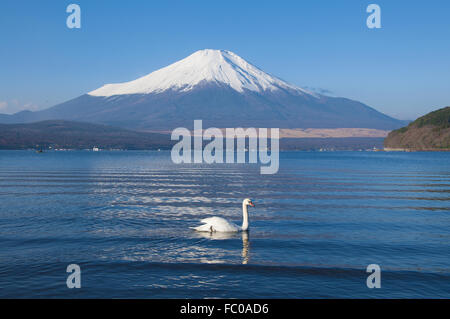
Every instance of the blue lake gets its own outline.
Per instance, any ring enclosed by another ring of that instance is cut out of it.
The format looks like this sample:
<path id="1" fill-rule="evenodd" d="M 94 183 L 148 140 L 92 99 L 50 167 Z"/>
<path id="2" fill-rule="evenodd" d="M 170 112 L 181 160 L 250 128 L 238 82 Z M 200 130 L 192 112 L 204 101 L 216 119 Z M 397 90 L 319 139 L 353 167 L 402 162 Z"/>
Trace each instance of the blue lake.
<path id="1" fill-rule="evenodd" d="M 84 298 L 213 298 L 217 297 L 258 298 L 450 298 L 450 152 L 397 153 L 375 152 L 281 152 L 280 169 L 276 175 L 261 175 L 259 164 L 206 164 L 174 165 L 169 152 L 137 151 L 98 152 L 78 151 L 37 153 L 30 151 L 0 151 L 0 298 L 33 297 Z M 199 219 L 216 215 L 241 223 L 241 201 L 247 197 L 252 198 L 257 208 L 250 208 L 250 232 L 226 235 L 197 233 L 188 227 L 199 225 Z M 81 289 L 67 289 L 66 266 L 77 263 L 81 268 Z M 378 264 L 381 268 L 381 289 L 369 289 L 366 285 L 368 264 Z"/>

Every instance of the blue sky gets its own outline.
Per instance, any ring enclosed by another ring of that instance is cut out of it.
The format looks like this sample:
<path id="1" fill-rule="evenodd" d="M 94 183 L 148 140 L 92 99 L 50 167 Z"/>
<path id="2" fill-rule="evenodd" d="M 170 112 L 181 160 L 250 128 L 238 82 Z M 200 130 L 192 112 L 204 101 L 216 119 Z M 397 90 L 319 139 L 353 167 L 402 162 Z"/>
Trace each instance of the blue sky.
<path id="1" fill-rule="evenodd" d="M 106 83 L 129 81 L 172 63 L 200 49 L 210 48 L 231 50 L 264 70 L 298 86 L 322 90 L 336 96 L 343 96 L 361 101 L 389 115 L 402 119 L 412 119 L 433 110 L 450 104 L 450 2 L 446 0 L 414 1 L 359 1 L 355 0 L 329 1 L 242 1 L 161 1 L 43 0 L 39 1 L 1 0 L 0 5 L 0 113 L 10 113 L 24 109 L 42 109 L 81 95 Z M 66 28 L 66 6 L 71 3 L 79 4 L 82 11 L 82 28 L 78 30 Z M 381 6 L 382 29 L 368 29 L 366 25 L 366 7 L 372 2 Z"/>

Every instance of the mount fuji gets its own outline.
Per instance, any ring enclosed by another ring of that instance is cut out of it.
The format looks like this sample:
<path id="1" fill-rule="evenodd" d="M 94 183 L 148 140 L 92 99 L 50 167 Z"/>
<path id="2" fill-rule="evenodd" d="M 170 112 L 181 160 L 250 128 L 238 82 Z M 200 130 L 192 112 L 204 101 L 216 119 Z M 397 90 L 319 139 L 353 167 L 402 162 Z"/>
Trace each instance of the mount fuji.
<path id="1" fill-rule="evenodd" d="M 345 98 L 331 97 L 311 92 L 284 81 L 263 71 L 232 52 L 223 50 L 207 50 L 199 50 L 184 59 L 130 82 L 108 84 L 81 96 L 45 110 L 33 112 L 25 111 L 10 115 L 0 115 L 0 123 L 23 123 L 47 120 L 66 120 L 98 123 L 138 130 L 156 130 L 165 131 L 180 127 L 192 128 L 194 119 L 203 119 L 203 127 L 268 127 L 291 128 L 368 128 L 389 130 L 401 127 L 406 123 L 390 117 L 362 103 Z"/>

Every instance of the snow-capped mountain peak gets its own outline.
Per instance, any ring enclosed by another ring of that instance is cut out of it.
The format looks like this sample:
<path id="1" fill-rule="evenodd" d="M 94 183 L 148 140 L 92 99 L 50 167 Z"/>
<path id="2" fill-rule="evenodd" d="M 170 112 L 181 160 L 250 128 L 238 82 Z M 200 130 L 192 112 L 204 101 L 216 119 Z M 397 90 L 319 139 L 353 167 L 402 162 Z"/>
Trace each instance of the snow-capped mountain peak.
<path id="1" fill-rule="evenodd" d="M 106 85 L 96 90 L 42 111 L 23 113 L 19 113 L 8 118 L 0 116 L 0 120 L 8 123 L 29 122 L 48 120 L 65 120 L 104 124 L 136 130 L 168 131 L 178 127 L 192 128 L 195 119 L 202 119 L 204 127 L 227 128 L 231 127 L 304 128 L 363 128 L 392 129 L 404 126 L 404 122 L 389 117 L 362 103 L 348 99 L 313 94 L 270 75 L 229 51 L 201 50 L 182 60 L 131 82 Z"/>
<path id="2" fill-rule="evenodd" d="M 290 84 L 266 73 L 232 52 L 224 50 L 215 50 L 208 49 L 197 51 L 188 57 L 133 81 L 113 84 L 107 84 L 96 90 L 87 93 L 92 96 L 107 96 L 131 94 L 139 94 L 158 93 L 170 89 L 174 90 L 187 91 L 191 90 L 196 86 L 205 82 L 214 82 L 220 84 L 224 84 L 239 92 L 246 90 L 261 92 L 268 90 L 273 91 L 284 89 L 294 90 L 302 94 L 315 95 L 305 90 Z"/>

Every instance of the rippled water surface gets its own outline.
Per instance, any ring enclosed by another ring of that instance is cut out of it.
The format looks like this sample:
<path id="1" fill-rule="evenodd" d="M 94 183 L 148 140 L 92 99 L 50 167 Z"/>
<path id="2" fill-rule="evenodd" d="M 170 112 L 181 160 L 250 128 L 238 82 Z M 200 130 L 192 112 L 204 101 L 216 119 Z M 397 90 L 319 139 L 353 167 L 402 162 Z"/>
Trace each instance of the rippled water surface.
<path id="1" fill-rule="evenodd" d="M 286 152 L 280 154 L 280 171 L 274 175 L 261 175 L 256 164 L 212 165 L 176 165 L 171 162 L 169 152 L 91 152 L 83 151 L 35 153 L 30 151 L 0 151 L 0 297 L 41 297 L 202 298 L 227 297 L 250 298 L 362 298 L 450 297 L 450 153 L 318 152 Z M 198 234 L 188 227 L 198 225 L 201 218 L 220 215 L 240 224 L 242 218 L 241 203 L 246 196 L 252 198 L 257 206 L 250 210 L 250 233 L 223 235 Z M 66 266 L 73 263 L 81 266 L 82 289 L 67 289 Z M 382 268 L 381 289 L 367 289 L 366 266 L 377 263 Z"/>

